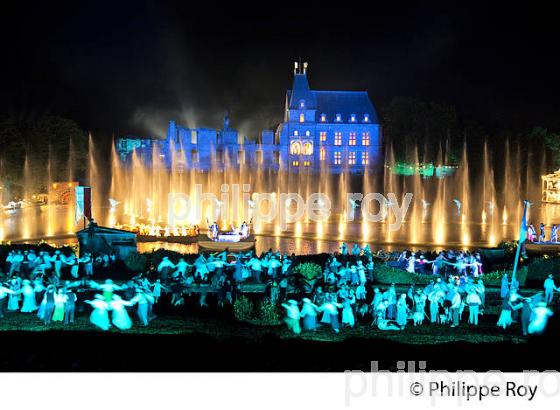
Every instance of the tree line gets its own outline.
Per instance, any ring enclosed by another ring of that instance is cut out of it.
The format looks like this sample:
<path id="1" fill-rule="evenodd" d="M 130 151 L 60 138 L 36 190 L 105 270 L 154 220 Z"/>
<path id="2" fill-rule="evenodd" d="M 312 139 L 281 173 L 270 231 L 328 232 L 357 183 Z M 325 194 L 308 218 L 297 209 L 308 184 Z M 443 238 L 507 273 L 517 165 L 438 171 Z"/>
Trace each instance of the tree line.
<path id="1" fill-rule="evenodd" d="M 503 154 L 504 143 L 507 139 L 512 146 L 517 144 L 526 150 L 530 145 L 534 153 L 541 153 L 550 157 L 552 166 L 556 169 L 560 168 L 560 133 L 537 126 L 528 130 L 516 130 L 486 131 L 481 125 L 460 116 L 455 106 L 447 104 L 428 102 L 409 97 L 394 97 L 382 111 L 383 132 L 386 144 L 391 144 L 396 161 L 411 162 L 415 161 L 444 163 L 450 165 L 456 165 L 460 163 L 463 147 L 467 144 L 469 159 L 475 161 L 481 157 L 482 148 L 486 140 L 490 148 L 498 155 Z"/>
<path id="2" fill-rule="evenodd" d="M 530 145 L 534 153 L 548 154 L 550 167 L 560 168 L 560 134 L 541 127 L 536 127 L 531 130 L 512 132 L 505 130 L 491 135 L 480 126 L 461 117 L 454 105 L 421 101 L 410 97 L 395 97 L 382 111 L 382 121 L 385 144 L 391 144 L 396 161 L 442 162 L 451 165 L 459 164 L 463 147 L 467 143 L 469 154 L 469 162 L 479 160 L 484 141 L 488 140 L 492 148 L 499 156 L 506 138 L 525 149 Z M 88 162 L 88 135 L 74 120 L 54 115 L 47 115 L 32 121 L 21 121 L 9 116 L 0 116 L 0 187 L 13 195 L 22 195 L 24 187 L 35 192 L 46 192 L 48 182 L 63 181 L 85 181 Z"/>
<path id="3" fill-rule="evenodd" d="M 57 116 L 48 115 L 33 121 L 20 121 L 8 116 L 0 117 L 0 183 L 5 191 L 14 196 L 21 196 L 24 192 L 24 186 L 31 192 L 47 192 L 47 183 L 58 181 L 82 180 L 86 177 L 88 150 L 88 135 L 74 120 Z"/>

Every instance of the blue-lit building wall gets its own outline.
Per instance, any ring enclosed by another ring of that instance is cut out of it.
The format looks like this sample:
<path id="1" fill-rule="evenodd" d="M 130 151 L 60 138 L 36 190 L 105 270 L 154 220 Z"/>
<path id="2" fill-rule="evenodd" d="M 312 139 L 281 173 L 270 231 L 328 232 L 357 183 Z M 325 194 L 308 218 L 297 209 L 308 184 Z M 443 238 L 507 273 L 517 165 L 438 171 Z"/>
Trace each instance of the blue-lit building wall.
<path id="1" fill-rule="evenodd" d="M 170 121 L 166 139 L 142 139 L 126 137 L 117 139 L 117 149 L 122 161 L 126 163 L 131 162 L 133 150 L 142 162 L 152 163 L 154 153 L 169 167 L 192 169 L 203 171 L 239 166 L 258 167 L 274 170 L 283 169 L 292 172 L 317 172 L 321 170 L 333 173 L 347 172 L 360 174 L 378 167 L 381 161 L 382 131 L 377 113 L 366 91 L 319 91 L 310 89 L 305 66 L 294 69 L 294 80 L 292 89 L 287 91 L 284 110 L 284 119 L 274 132 L 267 130 L 262 132 L 258 142 L 250 141 L 229 126 L 229 119 L 225 119 L 222 129 L 182 127 Z"/>

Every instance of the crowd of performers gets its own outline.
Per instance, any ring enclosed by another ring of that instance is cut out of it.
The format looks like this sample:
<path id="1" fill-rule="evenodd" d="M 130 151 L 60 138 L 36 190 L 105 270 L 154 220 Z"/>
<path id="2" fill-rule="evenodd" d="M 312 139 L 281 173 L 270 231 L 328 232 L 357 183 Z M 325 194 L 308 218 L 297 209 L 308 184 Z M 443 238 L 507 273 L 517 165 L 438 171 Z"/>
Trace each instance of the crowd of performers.
<path id="1" fill-rule="evenodd" d="M 244 220 L 239 227 L 234 227 L 236 226 L 231 225 L 231 231 L 227 232 L 228 235 L 233 235 L 238 236 L 241 238 L 245 238 L 249 237 L 250 233 L 250 226 Z M 218 223 L 215 221 L 208 226 L 208 236 L 213 240 L 219 240 L 220 231 Z"/>
<path id="2" fill-rule="evenodd" d="M 113 227 L 117 229 L 122 229 L 137 233 L 142 236 L 161 237 L 197 237 L 200 233 L 200 227 L 197 225 L 183 226 L 172 226 L 166 225 L 137 223 L 133 225 L 115 223 Z M 247 238 L 250 234 L 250 225 L 245 221 L 238 227 L 232 225 L 227 233 L 231 235 L 238 235 L 242 238 Z M 211 224 L 208 222 L 208 235 L 212 240 L 217 240 L 220 233 L 220 227 L 216 221 Z"/>
<path id="3" fill-rule="evenodd" d="M 455 327 L 466 321 L 469 325 L 478 326 L 480 315 L 484 314 L 486 295 L 480 255 L 453 251 L 439 252 L 431 262 L 421 253 L 405 251 L 388 263 L 412 273 L 433 273 L 434 279 L 426 286 L 411 285 L 406 291 L 399 292 L 394 284 L 383 290 L 376 287 L 368 295 L 368 281 L 374 273 L 372 259 L 364 266 L 360 259 L 356 265 L 343 265 L 333 256 L 325 271 L 323 284 L 332 290 L 326 293 L 321 286 L 315 288 L 309 297 L 302 298 L 300 304 L 292 298 L 282 305 L 286 310 L 286 324 L 296 334 L 304 330 L 315 331 L 320 324 L 330 325 L 335 332 L 339 332 L 340 326 L 353 327 L 357 321 L 370 317 L 372 324 L 382 330 L 403 330 L 408 325 L 419 326 L 426 322 Z M 540 334 L 545 330 L 549 318 L 553 313 L 550 308 L 555 291 L 560 291 L 555 285 L 551 274 L 544 283 L 544 292 L 538 292 L 530 297 L 524 297 L 519 294 L 519 282 L 505 274 L 502 278 L 500 296 L 502 301 L 501 310 L 496 326 L 506 329 L 515 322 L 520 323 L 523 335 Z M 351 252 L 353 256 L 363 255 L 366 250 L 354 245 Z M 348 249 L 343 243 L 340 250 L 341 255 L 348 255 Z"/>
<path id="4" fill-rule="evenodd" d="M 554 243 L 558 243 L 558 235 L 560 226 L 556 224 L 552 224 L 548 238 L 547 237 L 546 227 L 544 223 L 540 223 L 539 230 L 538 234 L 534 226 L 531 224 L 527 226 L 527 239 L 529 242 L 542 243 L 547 242 Z"/>
<path id="5" fill-rule="evenodd" d="M 100 329 L 107 330 L 113 325 L 123 331 L 132 328 L 132 322 L 126 308 L 135 305 L 139 322 L 146 327 L 153 317 L 153 306 L 159 283 L 151 284 L 135 282 L 131 285 L 118 285 L 107 279 L 102 283 L 84 279 L 76 282 L 65 281 L 56 285 L 51 279 L 46 283 L 43 277 L 37 277 L 33 280 L 14 277 L 7 283 L 0 285 L 0 320 L 10 311 L 17 311 L 28 314 L 35 314 L 46 325 L 56 322 L 63 322 L 66 326 L 74 323 L 78 299 L 77 292 L 82 292 L 89 289 L 100 293 L 96 293 L 91 300 L 83 300 L 82 302 L 92 307 L 90 318 L 91 323 Z M 129 301 L 113 292 L 122 291 L 129 296 Z"/>
<path id="6" fill-rule="evenodd" d="M 109 267 L 114 259 L 108 255 L 93 257 L 87 253 L 82 258 L 56 250 L 52 252 L 14 251 L 9 253 L 3 265 L 7 280 L 0 284 L 0 319 L 9 311 L 34 314 L 46 325 L 55 322 L 73 324 L 77 303 L 91 306 L 90 322 L 100 329 L 107 330 L 112 326 L 125 330 L 134 325 L 129 315 L 134 311 L 140 325 L 147 326 L 154 317 L 154 308 L 164 293 L 170 306 L 184 306 L 186 298 L 197 298 L 200 307 L 207 307 L 207 294 L 216 293 L 218 308 L 233 304 L 240 293 L 243 282 L 265 283 L 265 296 L 285 309 L 287 326 L 298 335 L 302 330 L 314 332 L 319 326 L 327 326 L 337 333 L 343 328 L 352 328 L 358 323 L 372 325 L 381 330 L 401 330 L 410 325 L 420 326 L 426 323 L 455 327 L 465 324 L 478 327 L 480 315 L 485 312 L 486 296 L 480 255 L 455 251 L 442 251 L 429 258 L 424 254 L 409 251 L 391 256 L 379 254 L 373 255 L 369 247 L 353 246 L 351 250 L 343 243 L 338 253 L 330 255 L 324 264 L 322 274 L 311 282 L 294 273 L 295 256 L 269 251 L 259 256 L 252 252 L 231 254 L 226 251 L 213 254 L 199 254 L 190 264 L 183 256 L 174 261 L 165 255 L 152 271 L 120 283 L 109 279 L 102 281 L 95 277 L 94 267 L 101 269 Z M 523 335 L 542 333 L 552 312 L 554 292 L 558 290 L 551 275 L 544 283 L 544 291 L 528 297 L 519 295 L 519 282 L 504 274 L 500 291 L 502 304 L 497 326 L 504 329 L 519 321 Z M 375 286 L 376 266 L 374 262 L 390 264 L 412 273 L 421 271 L 432 274 L 433 278 L 427 285 L 403 287 L 392 284 L 385 289 Z"/>
<path id="7" fill-rule="evenodd" d="M 140 235 L 157 237 L 186 236 L 197 237 L 201 231 L 199 225 L 183 226 L 162 226 L 158 224 L 147 224 L 137 223 L 133 226 L 120 224 L 115 224 L 115 228 L 120 229 L 124 229 L 139 233 Z M 532 224 L 527 226 L 527 239 L 531 242 L 548 242 L 557 243 L 559 239 L 559 225 L 553 224 L 550 229 L 550 233 L 547 235 L 547 229 L 544 223 L 540 223 L 538 231 Z M 239 234 L 242 237 L 248 237 L 250 233 L 250 225 L 244 221 L 239 227 L 231 226 L 231 233 Z M 213 239 L 217 239 L 220 232 L 219 226 L 217 222 L 213 222 L 212 224 L 208 224 L 208 230 L 209 236 Z"/>
<path id="8" fill-rule="evenodd" d="M 199 234 L 199 225 L 184 226 L 186 225 L 178 226 L 162 226 L 158 224 L 151 224 L 137 223 L 133 225 L 120 224 L 116 223 L 113 227 L 117 229 L 122 229 L 137 233 L 142 236 L 163 237 L 197 237 Z"/>
<path id="9" fill-rule="evenodd" d="M 451 250 L 446 252 L 440 252 L 435 256 L 433 260 L 428 260 L 422 252 L 402 251 L 396 260 L 388 262 L 389 265 L 395 267 L 403 269 L 410 273 L 419 273 L 424 274 L 431 273 L 438 276 L 443 271 L 445 266 L 449 266 L 453 267 L 457 274 L 462 277 L 469 275 L 476 277 L 482 274 L 482 263 L 480 253 L 473 254 L 468 252 L 456 252 Z M 344 256 L 350 253 L 354 256 L 359 256 L 362 252 L 371 253 L 368 246 L 363 250 L 355 243 L 350 252 L 346 243 L 342 243 L 340 247 L 340 254 Z"/>
<path id="10" fill-rule="evenodd" d="M 94 268 L 107 270 L 114 262 L 114 256 L 102 255 L 95 258 L 86 253 L 81 259 L 72 254 L 66 256 L 59 250 L 49 253 L 43 250 L 37 253 L 33 250 L 27 251 L 14 251 L 9 253 L 4 264 L 8 280 L 0 284 L 0 320 L 9 312 L 20 312 L 26 314 L 35 314 L 46 326 L 53 322 L 62 322 L 68 326 L 74 323 L 79 295 L 90 293 L 94 296 L 89 300 L 79 301 L 92 307 L 90 322 L 102 330 L 108 330 L 113 325 L 122 330 L 131 329 L 132 322 L 126 308 L 135 306 L 139 322 L 146 327 L 153 317 L 153 307 L 161 293 L 162 286 L 159 280 L 151 283 L 145 279 L 135 278 L 120 286 L 109 279 L 101 283 L 92 279 Z M 68 278 L 77 280 L 63 280 L 63 272 L 68 274 Z M 122 292 L 122 296 L 115 294 L 116 291 Z"/>

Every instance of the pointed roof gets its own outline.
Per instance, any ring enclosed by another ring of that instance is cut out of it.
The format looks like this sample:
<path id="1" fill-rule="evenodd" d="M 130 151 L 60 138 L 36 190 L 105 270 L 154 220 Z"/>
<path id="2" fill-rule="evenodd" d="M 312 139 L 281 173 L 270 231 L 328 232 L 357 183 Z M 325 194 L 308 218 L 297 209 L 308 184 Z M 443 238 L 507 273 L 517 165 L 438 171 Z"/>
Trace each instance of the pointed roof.
<path id="1" fill-rule="evenodd" d="M 369 114 L 369 123 L 374 124 L 379 124 L 380 120 L 375 108 L 369 97 L 367 91 L 316 91 L 310 89 L 306 73 L 296 71 L 294 74 L 293 89 L 287 91 L 288 109 L 297 110 L 300 108 L 300 101 L 305 100 L 305 109 L 316 110 L 316 120 L 318 121 L 321 114 L 325 114 L 331 123 L 336 115 L 340 114 L 342 118 L 342 122 L 348 122 L 351 115 L 355 114 L 359 123 L 365 114 Z"/>
<path id="2" fill-rule="evenodd" d="M 376 111 L 368 95 L 367 91 L 313 91 L 316 97 L 317 107 L 317 119 L 321 114 L 325 114 L 330 121 L 338 114 L 340 114 L 343 122 L 347 122 L 352 114 L 356 115 L 359 122 L 364 114 L 369 114 L 370 119 L 370 123 L 375 124 L 379 123 L 379 119 Z"/>
<path id="3" fill-rule="evenodd" d="M 306 73 L 295 73 L 294 78 L 293 87 L 290 93 L 289 108 L 292 109 L 298 109 L 299 107 L 300 101 L 304 100 L 307 109 L 314 109 L 316 106 L 316 100 L 314 92 L 310 90 L 308 81 Z"/>

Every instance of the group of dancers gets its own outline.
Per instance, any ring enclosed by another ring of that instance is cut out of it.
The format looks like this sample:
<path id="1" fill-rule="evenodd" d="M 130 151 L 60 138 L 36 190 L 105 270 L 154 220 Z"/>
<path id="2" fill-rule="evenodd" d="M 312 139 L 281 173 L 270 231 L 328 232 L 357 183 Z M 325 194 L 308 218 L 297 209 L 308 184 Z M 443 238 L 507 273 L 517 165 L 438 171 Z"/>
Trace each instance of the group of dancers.
<path id="1" fill-rule="evenodd" d="M 234 227 L 236 226 L 231 225 L 231 230 L 226 234 L 238 236 L 242 239 L 250 237 L 250 227 L 247 222 L 243 221 L 239 227 Z M 220 230 L 217 221 L 215 221 L 211 224 L 208 224 L 208 235 L 211 239 L 215 241 L 219 240 Z"/>
<path id="2" fill-rule="evenodd" d="M 453 328 L 465 322 L 472 326 L 479 326 L 479 316 L 484 314 L 486 302 L 486 287 L 481 279 L 469 278 L 465 284 L 458 277 L 450 276 L 447 282 L 439 277 L 423 287 L 410 286 L 407 290 L 399 292 L 394 283 L 383 291 L 376 287 L 370 296 L 363 282 L 354 288 L 344 284 L 325 293 L 320 285 L 315 289 L 310 297 L 303 297 L 300 304 L 293 298 L 282 304 L 286 311 L 285 321 L 289 329 L 298 335 L 303 330 L 316 331 L 320 325 L 330 326 L 337 334 L 341 327 L 353 328 L 358 321 L 369 323 L 381 330 L 404 330 L 407 325 L 419 326 L 426 322 L 437 325 L 446 325 Z M 555 285 L 551 275 L 544 283 L 545 292 L 538 292 L 530 297 L 522 297 L 518 292 L 518 281 L 508 282 L 506 274 L 501 291 L 502 307 L 496 326 L 505 329 L 519 321 L 523 335 L 541 334 L 546 328 L 548 320 L 553 313 L 550 307 L 553 301 L 553 291 L 560 291 Z"/>
<path id="3" fill-rule="evenodd" d="M 553 275 L 549 275 L 543 284 L 544 292 L 539 292 L 529 297 L 520 295 L 519 292 L 519 282 L 513 278 L 510 280 L 507 274 L 503 274 L 500 292 L 502 300 L 502 304 L 497 326 L 506 329 L 515 322 L 520 322 L 523 335 L 534 334 L 540 334 L 545 330 L 548 320 L 554 314 L 550 308 L 553 304 L 554 292 L 560 290 L 554 283 Z"/>
<path id="4" fill-rule="evenodd" d="M 549 239 L 547 242 L 546 233 L 546 226 L 541 222 L 539 227 L 539 231 L 538 236 L 535 227 L 531 224 L 527 226 L 527 240 L 530 242 L 534 242 L 543 243 L 545 242 L 558 243 L 558 235 L 559 225 L 555 224 L 554 223 L 551 227 Z"/>
<path id="5" fill-rule="evenodd" d="M 376 287 L 369 297 L 365 284 L 358 285 L 355 289 L 345 284 L 330 292 L 324 292 L 321 286 L 315 289 L 311 299 L 303 298 L 301 312 L 295 300 L 290 300 L 282 306 L 287 310 L 286 323 L 294 333 L 301 333 L 300 320 L 302 318 L 304 330 L 314 331 L 322 324 L 330 325 L 337 334 L 341 326 L 353 328 L 357 321 L 367 322 L 381 330 L 404 330 L 410 320 L 416 326 L 422 325 L 425 319 L 434 324 L 443 324 L 457 327 L 467 306 L 469 313 L 469 324 L 478 326 L 478 317 L 484 307 L 485 287 L 480 279 L 476 284 L 471 280 L 467 286 L 459 286 L 453 277 L 447 282 L 439 279 L 432 281 L 425 287 L 410 286 L 405 292 L 399 292 L 394 283 L 383 291 Z M 319 323 L 317 319 L 318 315 L 321 315 Z M 339 308 L 341 321 L 339 325 Z"/>
<path id="6" fill-rule="evenodd" d="M 335 332 L 339 331 L 338 309 L 341 309 L 342 326 L 354 327 L 356 317 L 362 319 L 369 316 L 380 330 L 403 330 L 410 321 L 415 326 L 421 325 L 425 319 L 434 324 L 445 324 L 456 328 L 464 319 L 464 313 L 468 311 L 468 324 L 478 327 L 480 315 L 484 313 L 486 291 L 483 280 L 482 261 L 479 253 L 449 251 L 438 252 L 433 261 L 428 261 L 423 254 L 405 251 L 394 257 L 386 257 L 387 263 L 412 273 L 429 273 L 425 265 L 432 264 L 432 272 L 435 279 L 423 288 L 410 287 L 406 292 L 398 293 L 394 284 L 382 292 L 377 288 L 373 289 L 373 294 L 368 296 L 366 282 L 370 277 L 373 267 L 371 257 L 365 267 L 359 259 L 356 265 L 340 264 L 334 255 L 326 265 L 323 284 L 334 288 L 333 292 L 323 292 L 322 287 L 316 288 L 311 299 L 305 298 L 299 303 L 293 299 L 282 305 L 286 310 L 286 324 L 295 333 L 301 333 L 300 318 L 304 329 L 313 331 L 318 328 L 317 315 L 323 315 L 319 324 L 330 324 Z M 551 274 L 544 283 L 544 292 L 538 292 L 530 297 L 524 297 L 519 294 L 519 281 L 504 274 L 500 291 L 502 303 L 497 326 L 506 329 L 515 322 L 520 322 L 523 335 L 542 333 L 553 313 L 550 307 L 553 302 L 554 291 L 560 291 L 554 282 Z M 369 249 L 361 249 L 355 244 L 350 252 L 354 256 L 364 255 Z M 340 246 L 341 255 L 348 255 L 348 246 L 344 243 Z"/>
<path id="7" fill-rule="evenodd" d="M 24 279 L 20 276 L 14 276 L 8 281 L 0 284 L 0 319 L 4 318 L 7 312 L 19 312 L 23 314 L 35 314 L 47 326 L 54 322 L 63 322 L 66 326 L 74 323 L 77 304 L 79 300 L 77 294 L 94 293 L 92 300 L 84 300 L 80 302 L 90 305 L 92 309 L 90 316 L 91 323 L 102 330 L 109 330 L 111 324 L 122 330 L 130 329 L 133 325 L 126 308 L 136 305 L 136 310 L 139 323 L 146 327 L 154 316 L 153 307 L 161 293 L 163 287 L 158 279 L 154 284 L 146 281 L 132 281 L 127 284 L 119 285 L 108 279 L 101 283 L 85 278 L 75 282 L 67 281 L 60 283 L 42 275 L 38 275 L 33 280 Z M 114 292 L 121 291 L 128 295 L 129 301 Z"/>
<path id="8" fill-rule="evenodd" d="M 138 223 L 131 226 L 128 225 L 114 224 L 113 227 L 119 229 L 124 229 L 129 230 L 143 236 L 162 237 L 196 237 L 199 233 L 199 229 L 198 225 L 184 226 L 186 225 L 178 226 L 162 226 L 158 224 L 148 224 Z"/>
<path id="9" fill-rule="evenodd" d="M 216 293 L 219 308 L 233 304 L 244 282 L 265 283 L 265 295 L 285 309 L 287 325 L 296 334 L 303 330 L 315 331 L 321 324 L 329 326 L 336 332 L 345 327 L 352 328 L 359 322 L 375 326 L 381 330 L 400 330 L 411 324 L 418 327 L 425 322 L 456 327 L 465 322 L 473 326 L 479 325 L 479 316 L 485 312 L 486 296 L 480 255 L 453 251 L 440 252 L 427 261 L 427 254 L 405 252 L 391 256 L 384 254 L 373 254 L 368 246 L 354 245 L 349 253 L 347 244 L 342 244 L 340 253 L 330 255 L 322 264 L 322 273 L 311 282 L 301 279 L 293 269 L 298 263 L 298 257 L 270 250 L 258 256 L 253 251 L 236 253 L 222 252 L 197 255 L 194 259 L 181 256 L 176 260 L 164 255 L 150 274 L 143 274 L 125 283 L 95 280 L 95 271 L 83 268 L 75 273 L 72 269 L 76 261 L 93 265 L 96 259 L 102 264 L 106 257 L 94 258 L 90 255 L 79 258 L 56 250 L 52 253 L 12 250 L 6 259 L 5 271 L 8 278 L 0 287 L 0 318 L 8 311 L 18 311 L 23 314 L 36 313 L 46 326 L 53 322 L 73 323 L 77 304 L 91 306 L 90 322 L 99 329 L 107 330 L 112 326 L 123 330 L 130 329 L 132 322 L 128 312 L 135 310 L 140 324 L 147 326 L 154 315 L 154 306 L 166 292 L 172 296 L 164 300 L 171 306 L 184 306 L 186 297 L 199 297 L 200 306 L 208 307 L 207 294 Z M 522 298 L 519 293 L 519 282 L 504 275 L 500 292 L 503 302 L 498 327 L 507 328 L 516 320 L 521 321 L 524 334 L 540 333 L 546 325 L 555 291 L 559 290 L 550 276 L 544 284 L 544 293 Z M 404 287 L 393 284 L 386 289 L 374 288 L 376 263 L 394 264 L 410 272 L 412 259 L 415 273 L 421 263 L 432 264 L 433 279 L 425 286 Z"/>
<path id="10" fill-rule="evenodd" d="M 229 254 L 226 250 L 217 253 L 203 254 L 199 254 L 193 262 L 189 263 L 182 257 L 175 263 L 166 256 L 163 257 L 157 268 L 158 273 L 162 279 L 181 277 L 186 280 L 191 279 L 203 283 L 208 283 L 220 276 L 226 270 L 231 270 L 232 279 L 236 282 L 241 282 L 252 279 L 257 282 L 261 283 L 270 279 L 274 279 L 281 274 L 286 275 L 294 259 L 286 254 L 267 252 L 259 257 L 251 251 L 245 253 L 241 252 L 233 254 Z M 233 256 L 233 260 L 228 261 L 228 256 Z"/>
<path id="11" fill-rule="evenodd" d="M 473 253 L 466 251 L 456 251 L 452 250 L 442 251 L 434 255 L 432 260 L 428 260 L 426 255 L 421 252 L 416 252 L 405 250 L 396 257 L 389 256 L 387 263 L 391 266 L 403 269 L 410 273 L 417 273 L 439 275 L 450 270 L 462 277 L 470 275 L 477 277 L 483 274 L 482 266 L 483 266 L 480 253 Z M 347 244 L 343 242 L 340 248 L 340 254 L 357 256 L 364 255 L 371 255 L 371 251 L 368 245 L 362 248 L 355 244 L 349 252 Z"/>
<path id="12" fill-rule="evenodd" d="M 45 251 L 35 251 L 34 249 L 24 250 L 17 249 L 9 252 L 4 261 L 5 272 L 9 275 L 17 274 L 21 273 L 24 276 L 35 276 L 44 274 L 53 271 L 56 276 L 60 278 L 63 270 L 69 270 L 71 277 L 77 279 L 80 275 L 80 271 L 86 275 L 92 277 L 94 265 L 99 265 L 107 268 L 115 263 L 115 255 L 104 254 L 93 257 L 91 253 L 86 252 L 80 257 L 76 256 L 73 252 L 68 252 L 64 253 L 60 250 L 55 250 L 51 252 Z"/>
<path id="13" fill-rule="evenodd" d="M 294 256 L 270 251 L 258 256 L 251 252 L 235 254 L 235 258 L 228 263 L 228 253 L 224 251 L 216 254 L 199 255 L 191 265 L 181 258 L 177 264 L 164 257 L 157 270 L 165 277 L 176 277 L 186 275 L 190 281 L 214 282 L 211 278 L 223 277 L 224 272 L 231 271 L 232 283 L 240 283 L 249 280 L 268 283 L 268 295 L 275 302 L 279 300 L 286 312 L 286 322 L 292 331 L 299 334 L 302 329 L 315 331 L 321 324 L 331 326 L 335 332 L 339 332 L 341 327 L 354 327 L 357 322 L 370 323 L 382 330 L 404 329 L 409 322 L 418 327 L 426 320 L 431 323 L 456 327 L 464 322 L 478 327 L 480 317 L 484 312 L 486 296 L 480 254 L 452 251 L 439 252 L 435 257 L 436 262 L 432 261 L 434 278 L 427 286 L 421 287 L 410 286 L 404 293 L 394 284 L 384 291 L 371 287 L 376 275 L 373 256 L 369 247 L 354 245 L 350 254 L 346 244 L 342 244 L 340 254 L 330 256 L 324 265 L 322 277 L 315 283 L 316 287 L 296 289 L 291 281 Z M 541 320 L 543 310 L 542 301 L 553 302 L 549 284 L 545 284 L 546 297 L 539 293 L 527 299 L 531 314 L 523 316 L 522 327 L 524 334 L 540 333 L 547 321 Z M 519 281 L 504 274 L 504 282 L 507 286 L 507 295 L 502 296 L 505 301 L 512 294 L 518 295 Z M 409 252 L 404 252 L 389 261 L 399 264 L 404 260 L 408 261 L 416 256 Z M 286 297 L 295 294 L 300 295 L 300 302 Z M 507 327 L 517 319 L 515 311 Z M 418 261 L 425 260 L 424 254 L 418 254 Z M 500 321 L 497 326 L 503 327 Z"/>

